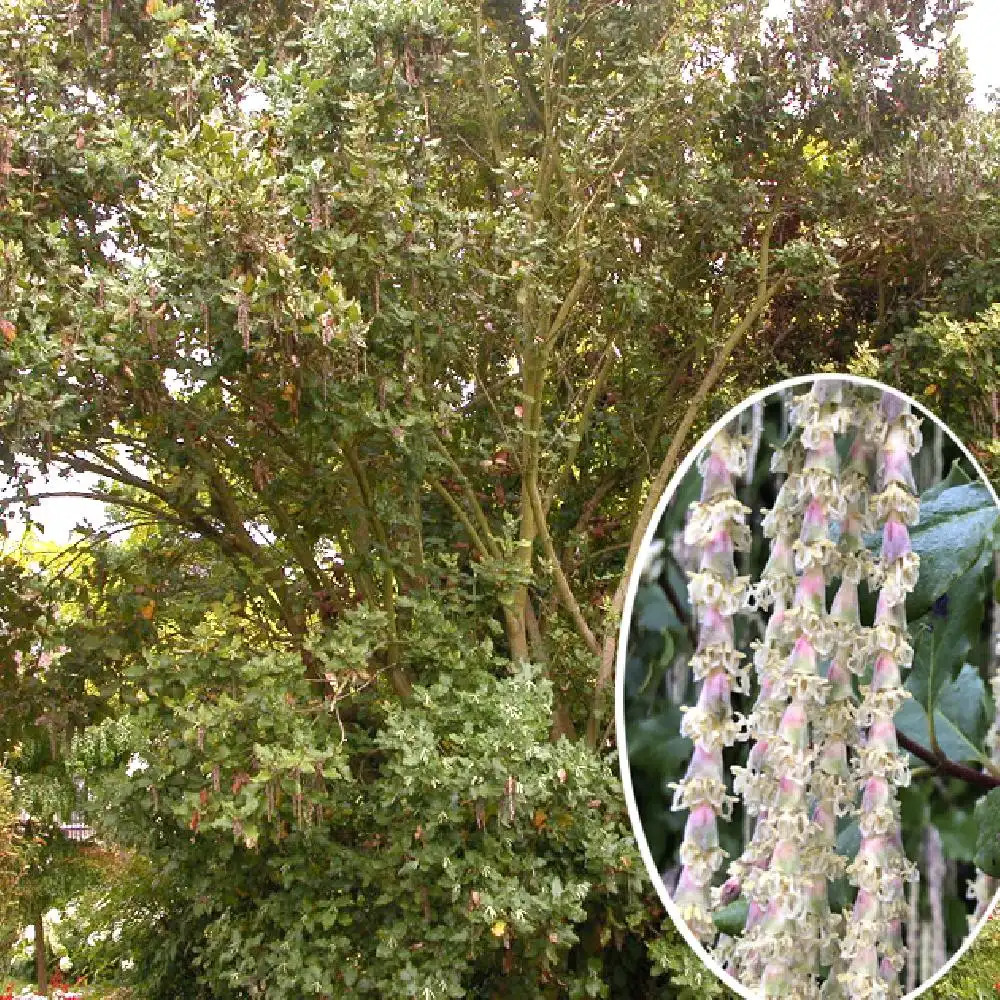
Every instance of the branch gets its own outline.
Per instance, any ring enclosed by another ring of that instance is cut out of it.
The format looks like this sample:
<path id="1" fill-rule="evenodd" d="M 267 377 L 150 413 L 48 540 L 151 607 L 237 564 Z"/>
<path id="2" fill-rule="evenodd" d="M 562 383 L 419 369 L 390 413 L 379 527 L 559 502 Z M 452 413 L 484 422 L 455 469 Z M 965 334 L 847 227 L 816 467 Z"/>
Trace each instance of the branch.
<path id="1" fill-rule="evenodd" d="M 482 507 L 479 503 L 469 479 L 436 433 L 432 431 L 431 435 L 436 445 L 460 483 L 471 508 L 475 519 L 482 533 L 481 544 L 485 544 L 487 554 L 497 558 L 500 554 L 494 543 L 490 526 Z"/>
<path id="2" fill-rule="evenodd" d="M 444 499 L 455 515 L 459 519 L 477 550 L 483 557 L 489 557 L 490 553 L 471 521 L 448 491 L 436 477 L 429 480 L 429 485 Z"/>
<path id="3" fill-rule="evenodd" d="M 696 421 L 703 403 L 717 382 L 736 347 L 763 312 L 773 297 L 787 282 L 788 277 L 784 276 L 760 292 L 749 310 L 717 351 L 714 361 L 703 378 L 682 419 L 672 438 L 670 447 L 650 487 L 646 503 L 637 523 L 634 535 L 636 552 L 631 553 L 631 558 L 626 568 L 626 577 L 630 571 L 639 543 L 644 535 L 655 508 L 677 464 L 689 433 Z"/>
<path id="4" fill-rule="evenodd" d="M 590 277 L 591 271 L 590 265 L 586 261 L 582 261 L 577 277 L 560 306 L 555 317 L 546 332 L 545 343 L 546 348 L 551 347 L 567 320 L 570 312 L 581 296 Z"/>
<path id="5" fill-rule="evenodd" d="M 139 510 L 153 515 L 159 520 L 179 526 L 184 526 L 185 522 L 168 511 L 151 504 L 101 491 L 48 491 L 30 494 L 32 499 L 75 498 L 91 500 L 130 509 Z"/>
<path id="6" fill-rule="evenodd" d="M 595 749 L 597 743 L 603 691 L 613 676 L 615 664 L 617 617 L 623 609 L 628 584 L 639 549 L 656 507 L 681 455 L 681 450 L 705 400 L 716 384 L 736 347 L 765 310 L 772 299 L 788 282 L 788 275 L 783 275 L 771 284 L 767 283 L 770 235 L 779 211 L 779 203 L 775 203 L 766 217 L 761 243 L 758 292 L 751 307 L 718 350 L 712 364 L 700 384 L 673 436 L 670 447 L 651 485 L 646 501 L 634 529 L 622 576 L 613 596 L 611 625 L 605 636 L 599 669 L 595 684 L 594 699 L 587 730 L 587 744 Z"/>
<path id="7" fill-rule="evenodd" d="M 560 564 L 551 536 L 548 530 L 540 496 L 536 484 L 528 478 L 524 485 L 528 493 L 536 524 L 547 558 L 551 563 L 557 591 L 564 606 L 573 619 L 579 633 L 595 656 L 601 656 L 601 647 L 585 619 Z"/>
<path id="8" fill-rule="evenodd" d="M 1000 787 L 1000 779 L 990 774 L 978 771 L 971 767 L 951 760 L 940 751 L 936 752 L 916 742 L 897 729 L 896 735 L 899 745 L 918 758 L 926 762 L 936 772 L 959 779 L 982 788 L 989 789 Z"/>

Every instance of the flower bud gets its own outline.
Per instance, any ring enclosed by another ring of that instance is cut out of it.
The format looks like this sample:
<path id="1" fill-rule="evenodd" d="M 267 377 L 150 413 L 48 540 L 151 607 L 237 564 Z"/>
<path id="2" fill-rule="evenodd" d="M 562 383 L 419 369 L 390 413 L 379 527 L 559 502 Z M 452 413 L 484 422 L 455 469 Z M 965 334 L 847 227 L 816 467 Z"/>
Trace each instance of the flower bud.
<path id="1" fill-rule="evenodd" d="M 866 745 L 868 747 L 877 747 L 892 754 L 898 754 L 898 747 L 895 726 L 891 718 L 889 719 L 879 719 L 873 722 L 870 728 Z"/>
<path id="2" fill-rule="evenodd" d="M 850 700 L 853 694 L 850 670 L 835 657 L 829 664 L 826 676 L 828 686 L 827 703 Z"/>
<path id="3" fill-rule="evenodd" d="M 720 529 L 713 534 L 702 547 L 702 553 L 700 563 L 700 571 L 713 573 L 725 580 L 732 580 L 736 574 L 734 558 L 734 545 L 730 532 L 726 529 Z"/>
<path id="4" fill-rule="evenodd" d="M 886 625 L 901 633 L 906 633 L 905 602 L 892 599 L 892 595 L 885 591 L 881 591 L 876 605 L 875 626 Z"/>
<path id="5" fill-rule="evenodd" d="M 901 684 L 901 676 L 899 667 L 894 657 L 886 653 L 882 653 L 876 659 L 873 669 L 871 685 L 871 690 L 887 690 L 898 688 Z"/>
<path id="6" fill-rule="evenodd" d="M 809 741 L 808 716 L 801 703 L 793 701 L 785 710 L 781 718 L 778 730 L 778 737 L 788 743 L 794 749 L 800 751 L 804 750 L 808 747 Z"/>
<path id="7" fill-rule="evenodd" d="M 716 670 L 705 677 L 699 696 L 698 706 L 711 716 L 721 718 L 728 718 L 731 713 L 731 683 L 729 675 L 723 670 Z"/>
<path id="8" fill-rule="evenodd" d="M 906 525 L 901 523 L 892 516 L 886 522 L 883 530 L 882 551 L 882 558 L 884 563 L 894 562 L 913 550 Z"/>
<path id="9" fill-rule="evenodd" d="M 857 583 L 847 580 L 843 580 L 836 593 L 830 611 L 830 618 L 834 621 L 849 625 L 860 625 L 860 618 L 858 588 Z"/>
<path id="10" fill-rule="evenodd" d="M 778 535 L 773 541 L 767 562 L 762 572 L 762 578 L 790 578 L 795 576 L 795 571 L 791 546 L 783 535 Z"/>
<path id="11" fill-rule="evenodd" d="M 734 494 L 734 490 L 731 473 L 723 457 L 713 451 L 708 456 L 703 473 L 703 482 L 701 496 L 703 502 L 721 496 Z"/>
<path id="12" fill-rule="evenodd" d="M 804 467 L 808 470 L 819 470 L 835 477 L 839 471 L 839 459 L 833 434 L 828 431 L 821 431 L 814 435 L 809 435 L 809 442 L 804 441 L 808 449 Z"/>
<path id="13" fill-rule="evenodd" d="M 915 495 L 917 491 L 912 468 L 911 457 L 906 446 L 906 438 L 896 426 L 890 429 L 886 444 L 880 455 L 879 464 L 880 481 L 883 489 L 887 488 L 890 484 L 897 483 L 905 488 L 907 492 Z"/>
<path id="14" fill-rule="evenodd" d="M 823 614 L 825 610 L 825 579 L 822 569 L 814 569 L 803 574 L 799 581 L 795 596 L 795 606 L 815 614 Z"/>
<path id="15" fill-rule="evenodd" d="M 710 850 L 719 846 L 716 815 L 712 807 L 706 804 L 700 804 L 691 809 L 686 822 L 684 835 L 685 841 L 693 844 L 703 850 Z"/>

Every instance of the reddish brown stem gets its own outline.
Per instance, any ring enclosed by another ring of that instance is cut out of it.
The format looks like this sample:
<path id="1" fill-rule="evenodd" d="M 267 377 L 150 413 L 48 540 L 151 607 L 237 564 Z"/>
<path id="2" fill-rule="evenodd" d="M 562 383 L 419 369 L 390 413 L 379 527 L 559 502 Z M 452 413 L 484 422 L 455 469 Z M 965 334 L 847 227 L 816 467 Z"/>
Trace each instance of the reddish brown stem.
<path id="1" fill-rule="evenodd" d="M 939 773 L 960 779 L 968 783 L 987 789 L 1000 787 L 1000 778 L 954 761 L 925 747 L 906 736 L 897 729 L 897 740 L 899 745 L 926 763 Z"/>

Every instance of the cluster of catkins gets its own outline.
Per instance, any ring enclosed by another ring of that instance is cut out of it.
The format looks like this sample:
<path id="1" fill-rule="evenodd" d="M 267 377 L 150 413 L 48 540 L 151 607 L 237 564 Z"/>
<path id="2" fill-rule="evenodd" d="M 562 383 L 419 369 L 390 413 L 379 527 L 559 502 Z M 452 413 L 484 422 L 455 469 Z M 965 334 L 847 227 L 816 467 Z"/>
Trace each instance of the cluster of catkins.
<path id="1" fill-rule="evenodd" d="M 691 664 L 699 689 L 697 703 L 683 710 L 682 731 L 695 744 L 690 766 L 675 788 L 673 808 L 688 812 L 680 859 L 682 867 L 673 899 L 685 923 L 737 980 L 767 997 L 884 1000 L 899 996 L 899 973 L 906 961 L 902 929 L 907 910 L 905 884 L 917 877 L 902 848 L 897 789 L 909 783 L 908 761 L 897 745 L 893 716 L 906 696 L 901 677 L 912 662 L 904 605 L 920 569 L 907 532 L 920 513 L 910 461 L 921 445 L 920 424 L 903 398 L 836 380 L 821 380 L 791 402 L 788 439 L 774 453 L 770 469 L 783 478 L 774 506 L 762 518 L 770 554 L 759 581 L 737 574 L 735 553 L 751 547 L 750 511 L 737 498 L 733 482 L 746 472 L 746 442 L 730 429 L 717 435 L 702 462 L 703 492 L 690 511 L 682 539 L 699 639 Z M 743 803 L 747 832 L 742 856 L 730 860 L 724 885 L 714 885 L 725 860 L 717 824 L 728 819 L 737 796 Z M 764 638 L 753 646 L 752 663 L 734 644 L 734 616 L 769 610 Z M 742 935 L 720 936 L 711 916 L 722 905 L 742 895 L 749 904 Z M 836 851 L 838 820 L 857 817 L 861 846 L 852 862 Z M 726 785 L 722 750 L 740 741 L 750 741 L 746 767 L 732 767 L 732 794 Z M 855 889 L 853 907 L 839 913 L 829 902 L 830 885 L 845 876 Z M 861 624 L 858 585 L 864 580 L 879 594 L 873 625 Z M 746 718 L 733 711 L 731 694 L 752 690 L 757 700 Z M 864 535 L 881 533 L 881 550 L 876 557 L 865 547 Z"/>

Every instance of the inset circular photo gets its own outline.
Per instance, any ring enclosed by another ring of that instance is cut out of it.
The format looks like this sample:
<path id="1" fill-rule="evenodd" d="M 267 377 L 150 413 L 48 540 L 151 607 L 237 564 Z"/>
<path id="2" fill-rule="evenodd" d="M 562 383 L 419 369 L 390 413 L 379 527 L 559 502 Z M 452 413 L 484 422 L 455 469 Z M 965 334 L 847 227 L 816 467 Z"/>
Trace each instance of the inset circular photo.
<path id="1" fill-rule="evenodd" d="M 638 844 L 665 907 L 707 965 L 738 993 L 750 997 L 887 1000 L 915 993 L 941 976 L 972 940 L 992 909 L 1000 872 L 1000 673 L 998 669 L 998 500 L 972 455 L 929 411 L 891 388 L 862 378 L 825 376 L 791 380 L 751 397 L 708 431 L 675 475 L 659 505 L 629 589 L 619 646 L 616 708 L 623 781 Z"/>

